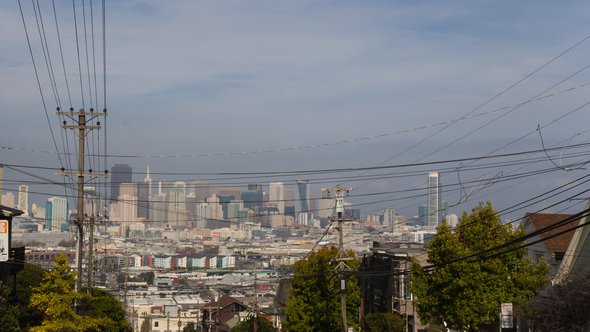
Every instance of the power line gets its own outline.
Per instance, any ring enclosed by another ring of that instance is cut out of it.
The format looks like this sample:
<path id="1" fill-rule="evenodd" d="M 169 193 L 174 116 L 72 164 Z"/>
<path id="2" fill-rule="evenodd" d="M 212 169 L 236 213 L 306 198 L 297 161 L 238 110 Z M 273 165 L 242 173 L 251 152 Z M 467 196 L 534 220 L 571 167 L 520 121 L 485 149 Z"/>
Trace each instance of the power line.
<path id="1" fill-rule="evenodd" d="M 365 170 L 375 170 L 399 168 L 425 166 L 444 164 L 457 163 L 475 160 L 481 160 L 499 158 L 505 158 L 509 157 L 529 154 L 544 153 L 548 151 L 586 147 L 590 145 L 590 143 L 582 143 L 542 149 L 527 150 L 516 152 L 492 155 L 491 154 L 480 156 L 439 160 L 413 163 L 397 164 L 377 166 L 338 168 L 311 169 L 303 170 L 266 171 L 250 172 L 150 172 L 151 175 L 178 175 L 207 176 L 244 176 L 248 175 L 265 176 L 293 176 L 310 175 L 326 173 L 349 172 L 353 172 Z M 53 167 L 17 165 L 9 165 L 15 167 L 44 169 L 51 170 L 58 170 Z M 135 172 L 134 174 L 142 175 L 147 173 L 141 172 Z M 11 149 L 12 148 L 0 147 L 1 148 Z"/>
<path id="2" fill-rule="evenodd" d="M 535 74 L 548 66 L 590 38 L 590 34 L 579 41 L 564 51 L 543 64 L 514 83 L 499 92 L 476 107 L 464 114 L 461 118 L 464 118 L 472 114 L 485 106 L 494 100 L 498 98 Z M 418 146 L 428 140 L 455 124 L 455 122 L 450 122 L 442 128 L 431 134 L 391 157 L 377 165 L 382 165 L 396 158 Z M 423 156 L 416 161 L 420 161 L 436 152 L 436 151 Z"/>
<path id="3" fill-rule="evenodd" d="M 82 103 L 82 108 L 86 109 L 85 103 L 84 92 L 82 76 L 82 71 L 80 54 L 80 50 L 78 34 L 78 30 L 77 19 L 75 1 L 77 0 L 72 0 L 72 5 L 74 21 L 75 35 L 76 47 L 78 63 L 79 80 L 80 86 L 81 99 Z"/>

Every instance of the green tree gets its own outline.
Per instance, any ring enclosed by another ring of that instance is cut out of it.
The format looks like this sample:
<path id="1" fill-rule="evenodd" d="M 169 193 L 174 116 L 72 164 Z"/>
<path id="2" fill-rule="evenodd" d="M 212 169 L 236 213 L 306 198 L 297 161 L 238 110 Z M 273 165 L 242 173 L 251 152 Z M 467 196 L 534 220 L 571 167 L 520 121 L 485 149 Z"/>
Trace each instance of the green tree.
<path id="1" fill-rule="evenodd" d="M 368 313 L 363 319 L 363 331 L 372 332 L 401 332 L 405 331 L 406 323 L 404 319 L 398 315 L 391 313 Z"/>
<path id="2" fill-rule="evenodd" d="M 20 308 L 18 320 L 22 330 L 27 330 L 32 326 L 39 325 L 43 320 L 43 313 L 36 308 L 30 306 L 30 300 L 33 292 L 33 288 L 39 285 L 42 281 L 45 270 L 39 266 L 34 264 L 26 263 L 25 262 L 24 269 L 17 273 L 17 281 L 16 286 L 18 297 L 18 307 Z"/>
<path id="3" fill-rule="evenodd" d="M 18 306 L 16 306 L 10 301 L 11 295 L 12 297 L 11 290 L 3 284 L 0 283 L 0 310 L 2 313 L 0 316 L 0 331 L 12 332 L 16 332 L 20 331 L 19 321 L 18 318 L 21 314 Z"/>
<path id="4" fill-rule="evenodd" d="M 189 322 L 191 323 L 187 323 L 187 325 L 183 328 L 183 332 L 197 332 L 197 324 L 193 322 Z"/>
<path id="5" fill-rule="evenodd" d="M 286 307 L 286 319 L 284 323 L 285 328 L 290 331 L 337 331 L 342 329 L 340 297 L 340 277 L 334 273 L 337 263 L 335 259 L 339 249 L 325 247 L 309 255 L 307 259 L 296 262 L 294 269 L 294 276 L 291 289 Z M 359 325 L 358 319 L 359 314 L 360 291 L 357 279 L 349 277 L 346 281 L 347 325 L 358 329 Z M 351 269 L 357 270 L 360 265 L 360 261 L 355 259 L 346 262 Z M 349 253 L 352 258 L 354 253 Z"/>
<path id="6" fill-rule="evenodd" d="M 231 332 L 248 332 L 253 331 L 254 316 L 250 316 L 249 318 L 241 322 L 232 328 L 231 327 Z M 274 332 L 275 328 L 271 322 L 263 317 L 259 316 L 256 318 L 257 326 L 257 332 Z"/>
<path id="7" fill-rule="evenodd" d="M 75 307 L 77 304 L 83 307 L 88 305 L 91 301 L 91 296 L 85 293 L 81 293 L 74 290 L 76 274 L 70 271 L 68 260 L 65 256 L 58 256 L 54 263 L 54 269 L 46 272 L 40 285 L 33 289 L 33 293 L 30 301 L 31 305 L 44 313 L 44 319 L 41 325 L 31 328 L 31 331 L 94 331 L 103 330 L 102 327 L 109 326 L 114 323 L 107 317 L 95 317 L 79 314 Z"/>
<path id="8" fill-rule="evenodd" d="M 143 272 L 138 275 L 138 278 L 144 281 L 149 285 L 153 285 L 154 280 L 155 276 L 154 272 L 150 271 L 148 272 Z"/>
<path id="9" fill-rule="evenodd" d="M 96 288 L 92 289 L 91 297 L 87 298 L 85 302 L 80 304 L 78 312 L 86 316 L 107 318 L 102 320 L 101 326 L 101 330 L 112 331 L 121 331 L 119 332 L 131 331 L 131 327 L 126 319 L 126 313 L 120 301 L 111 294 L 103 290 Z"/>
<path id="10" fill-rule="evenodd" d="M 522 303 L 533 296 L 547 284 L 548 265 L 543 262 L 537 263 L 532 260 L 524 258 L 525 248 L 516 249 L 523 241 L 516 241 L 501 250 L 506 251 L 517 249 L 495 257 L 484 259 L 481 254 L 470 259 L 459 259 L 465 256 L 472 255 L 519 238 L 525 234 L 523 228 L 514 229 L 511 224 L 503 225 L 497 213 L 489 202 L 475 207 L 469 215 L 465 212 L 454 230 L 445 224 L 437 227 L 437 236 L 431 239 L 426 247 L 428 254 L 428 263 L 434 265 L 434 269 L 424 269 L 415 258 L 411 267 L 411 289 L 417 298 L 416 308 L 423 322 L 442 324 L 446 322 L 447 326 L 454 329 L 477 330 L 480 324 L 495 321 L 499 315 L 500 304 L 505 302 Z"/>
<path id="11" fill-rule="evenodd" d="M 25 263 L 23 270 L 19 271 L 16 276 L 16 284 L 11 283 L 0 286 L 0 312 L 6 313 L 0 317 L 0 331 L 27 330 L 32 326 L 41 324 L 43 317 L 43 313 L 29 305 L 31 295 L 33 286 L 40 285 L 44 271 L 41 267 L 33 264 Z"/>

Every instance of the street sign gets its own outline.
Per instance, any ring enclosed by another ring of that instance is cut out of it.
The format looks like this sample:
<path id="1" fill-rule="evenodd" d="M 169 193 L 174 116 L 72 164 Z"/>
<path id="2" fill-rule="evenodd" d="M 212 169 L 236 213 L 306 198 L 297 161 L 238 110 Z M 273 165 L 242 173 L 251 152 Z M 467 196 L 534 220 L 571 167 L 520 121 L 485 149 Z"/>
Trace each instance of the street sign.
<path id="1" fill-rule="evenodd" d="M 512 316 L 513 314 L 513 307 L 512 303 L 502 303 L 501 306 L 501 315 L 504 316 Z"/>
<path id="2" fill-rule="evenodd" d="M 4 262 L 9 260 L 9 256 L 9 225 L 8 221 L 4 220 L 0 220 L 0 261 Z"/>
<path id="3" fill-rule="evenodd" d="M 502 303 L 501 306 L 501 328 L 513 328 L 513 307 L 512 303 Z"/>

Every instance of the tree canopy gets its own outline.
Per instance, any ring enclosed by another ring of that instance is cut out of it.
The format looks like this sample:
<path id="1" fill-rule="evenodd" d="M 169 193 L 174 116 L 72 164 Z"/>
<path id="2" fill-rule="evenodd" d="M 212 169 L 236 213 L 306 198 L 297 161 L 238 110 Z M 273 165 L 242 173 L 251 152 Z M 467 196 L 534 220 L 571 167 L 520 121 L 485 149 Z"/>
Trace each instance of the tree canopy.
<path id="1" fill-rule="evenodd" d="M 373 313 L 369 313 L 364 317 L 363 322 L 363 331 L 372 332 L 404 332 L 406 327 L 406 323 L 404 319 L 398 315 L 390 312 L 384 313 L 378 312 Z"/>
<path id="2" fill-rule="evenodd" d="M 245 320 L 241 322 L 232 328 L 230 332 L 246 332 L 253 331 L 254 316 L 250 316 Z M 275 328 L 272 323 L 267 319 L 259 315 L 256 317 L 257 327 L 257 332 L 274 332 Z"/>
<path id="3" fill-rule="evenodd" d="M 294 269 L 294 276 L 291 289 L 286 307 L 286 318 L 283 324 L 288 331 L 337 331 L 342 329 L 340 298 L 340 280 L 338 275 L 334 273 L 337 263 L 335 259 L 339 250 L 334 247 L 325 247 L 314 252 L 306 259 L 296 262 Z M 346 282 L 347 326 L 358 328 L 360 293 L 358 282 L 356 278 L 348 278 Z M 360 265 L 360 260 L 354 259 L 345 263 L 352 269 L 357 270 Z M 353 257 L 353 253 L 348 254 Z"/>
<path id="4" fill-rule="evenodd" d="M 426 247 L 428 254 L 428 261 L 433 267 L 427 270 L 416 260 L 412 262 L 410 277 L 412 291 L 416 297 L 416 307 L 423 322 L 441 324 L 446 323 L 448 327 L 455 329 L 477 330 L 480 324 L 493 322 L 499 317 L 501 303 L 521 303 L 532 297 L 547 284 L 548 265 L 524 258 L 525 248 L 515 249 L 524 242 L 517 240 L 524 235 L 524 228 L 513 228 L 511 224 L 504 225 L 490 203 L 485 204 L 481 203 L 472 210 L 471 214 L 464 213 L 454 230 L 444 223 L 437 228 L 437 235 L 430 240 Z M 516 242 L 502 249 L 503 254 L 492 257 L 484 257 L 483 251 L 513 240 Z M 477 254 L 469 259 L 460 259 L 473 254 Z"/>
<path id="5" fill-rule="evenodd" d="M 24 269 L 18 272 L 16 278 L 16 293 L 18 294 L 17 305 L 19 312 L 19 316 L 18 318 L 21 329 L 26 330 L 31 326 L 39 325 L 43 319 L 43 313 L 37 309 L 30 306 L 30 300 L 34 287 L 38 286 L 41 283 L 45 270 L 37 265 L 26 263 L 25 262 Z"/>
<path id="6" fill-rule="evenodd" d="M 55 261 L 53 270 L 45 272 L 41 284 L 34 289 L 30 301 L 31 306 L 43 312 L 44 319 L 40 326 L 31 327 L 31 331 L 97 331 L 101 330 L 116 331 L 129 331 L 129 325 L 125 322 L 121 304 L 111 295 L 105 292 L 96 290 L 89 294 L 78 292 L 74 289 L 76 273 L 70 271 L 68 260 L 65 256 L 58 256 Z"/>

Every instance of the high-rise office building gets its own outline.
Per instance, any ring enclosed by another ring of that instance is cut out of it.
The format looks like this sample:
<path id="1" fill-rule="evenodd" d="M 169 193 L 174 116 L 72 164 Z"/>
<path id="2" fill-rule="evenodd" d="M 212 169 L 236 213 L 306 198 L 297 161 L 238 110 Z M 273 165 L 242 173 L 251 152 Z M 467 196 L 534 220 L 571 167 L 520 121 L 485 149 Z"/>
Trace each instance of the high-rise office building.
<path id="1" fill-rule="evenodd" d="M 182 228 L 186 226 L 188 219 L 186 208 L 186 185 L 183 181 L 175 182 L 168 192 L 168 223 L 177 230 Z"/>
<path id="2" fill-rule="evenodd" d="M 194 192 L 190 193 L 188 193 L 185 198 L 186 206 L 186 211 L 192 216 L 194 216 L 196 212 L 196 206 L 198 202 L 197 201 Z M 195 223 L 190 223 L 193 224 Z"/>
<path id="3" fill-rule="evenodd" d="M 310 199 L 309 180 L 296 180 L 296 184 L 295 207 L 295 213 L 297 217 L 301 213 L 310 213 Z"/>
<path id="4" fill-rule="evenodd" d="M 438 172 L 431 172 L 428 174 L 427 187 L 427 213 L 426 226 L 435 227 L 439 225 L 439 208 L 440 196 L 439 198 L 440 191 L 439 176 Z"/>
<path id="5" fill-rule="evenodd" d="M 394 228 L 395 220 L 395 210 L 391 208 L 386 208 L 383 213 L 383 226 L 385 227 L 389 227 L 387 228 L 392 229 Z"/>
<path id="6" fill-rule="evenodd" d="M 195 216 L 196 224 L 197 228 L 201 229 L 205 229 L 207 226 L 207 219 L 211 219 L 212 210 L 212 206 L 208 203 L 197 203 L 196 207 Z"/>
<path id="7" fill-rule="evenodd" d="M 294 220 L 295 218 L 295 194 L 295 190 L 293 189 L 284 188 L 284 192 L 283 194 L 285 205 L 284 210 L 285 208 L 284 214 L 287 216 L 291 216 Z"/>
<path id="8" fill-rule="evenodd" d="M 119 195 L 136 196 L 137 196 L 137 183 L 121 183 L 119 186 Z"/>
<path id="9" fill-rule="evenodd" d="M 166 194 L 161 194 L 157 195 L 152 195 L 149 199 L 150 203 L 149 215 L 148 217 L 151 222 L 153 222 L 153 225 L 160 227 L 166 222 L 167 213 L 166 204 Z"/>
<path id="10" fill-rule="evenodd" d="M 28 186 L 24 185 L 20 185 L 19 187 L 18 198 L 18 203 L 17 208 L 22 211 L 23 211 L 25 215 L 28 215 Z"/>
<path id="11" fill-rule="evenodd" d="M 60 197 L 52 197 L 48 199 L 46 205 L 45 214 L 46 226 L 46 230 L 54 232 L 63 232 L 68 231 L 69 227 L 68 218 L 68 203 L 66 198 Z"/>
<path id="12" fill-rule="evenodd" d="M 137 192 L 137 183 L 119 183 L 119 193 L 117 205 L 117 210 L 118 220 L 122 222 L 135 222 L 137 218 L 138 205 Z"/>
<path id="13" fill-rule="evenodd" d="M 220 194 L 219 196 L 218 194 L 219 200 L 219 204 L 221 205 L 223 213 L 223 218 L 228 218 L 228 206 L 231 201 L 235 200 L 235 197 L 232 195 L 226 195 Z"/>
<path id="14" fill-rule="evenodd" d="M 120 183 L 132 183 L 132 169 L 130 165 L 126 164 L 116 164 L 111 167 L 111 172 L 110 176 L 111 182 L 111 195 L 110 197 L 112 201 L 118 199 L 120 192 Z"/>
<path id="15" fill-rule="evenodd" d="M 285 205 L 284 186 L 282 182 L 270 182 L 269 185 L 269 193 L 268 197 L 269 203 L 277 204 L 276 205 L 279 214 L 285 214 Z"/>
<path id="16" fill-rule="evenodd" d="M 150 176 L 150 171 L 149 166 L 147 166 L 146 177 L 145 175 L 144 180 L 143 182 L 147 185 L 148 191 L 148 196 L 151 196 L 152 194 L 152 180 Z"/>
<path id="17" fill-rule="evenodd" d="M 222 220 L 223 218 L 223 211 L 220 203 L 219 202 L 219 197 L 215 194 L 213 194 L 207 198 L 207 203 L 209 204 L 210 208 L 210 218 L 213 219 Z"/>
<path id="18" fill-rule="evenodd" d="M 241 198 L 244 204 L 244 207 L 253 211 L 256 213 L 262 211 L 263 195 L 262 185 L 258 184 L 248 184 L 247 190 L 241 193 Z"/>
<path id="19" fill-rule="evenodd" d="M 146 220 L 149 218 L 149 203 L 151 180 L 149 182 L 137 183 L 137 217 Z"/>
<path id="20" fill-rule="evenodd" d="M 413 223 L 417 226 L 427 226 L 428 222 L 427 221 L 428 211 L 427 204 L 420 204 L 418 208 L 418 214 L 417 219 L 413 220 Z"/>
<path id="21" fill-rule="evenodd" d="M 196 200 L 199 202 L 205 202 L 206 200 L 210 195 L 210 189 L 209 191 L 210 185 L 205 181 L 196 181 L 192 183 L 192 191 L 195 195 Z"/>
<path id="22" fill-rule="evenodd" d="M 244 211 L 244 205 L 242 201 L 240 200 L 233 200 L 227 204 L 227 219 L 236 219 L 240 223 L 245 222 L 244 217 L 243 219 L 242 211 Z"/>
<path id="23" fill-rule="evenodd" d="M 137 196 L 134 196 L 126 194 L 119 195 L 119 202 L 117 203 L 118 207 L 118 217 L 120 222 L 135 222 L 137 217 Z"/>
<path id="24" fill-rule="evenodd" d="M 442 200 L 442 193 L 441 188 L 442 186 L 438 172 L 431 172 L 428 174 L 427 187 L 427 193 L 426 216 L 424 226 L 435 227 L 440 225 L 447 213 L 448 206 L 447 203 Z"/>

